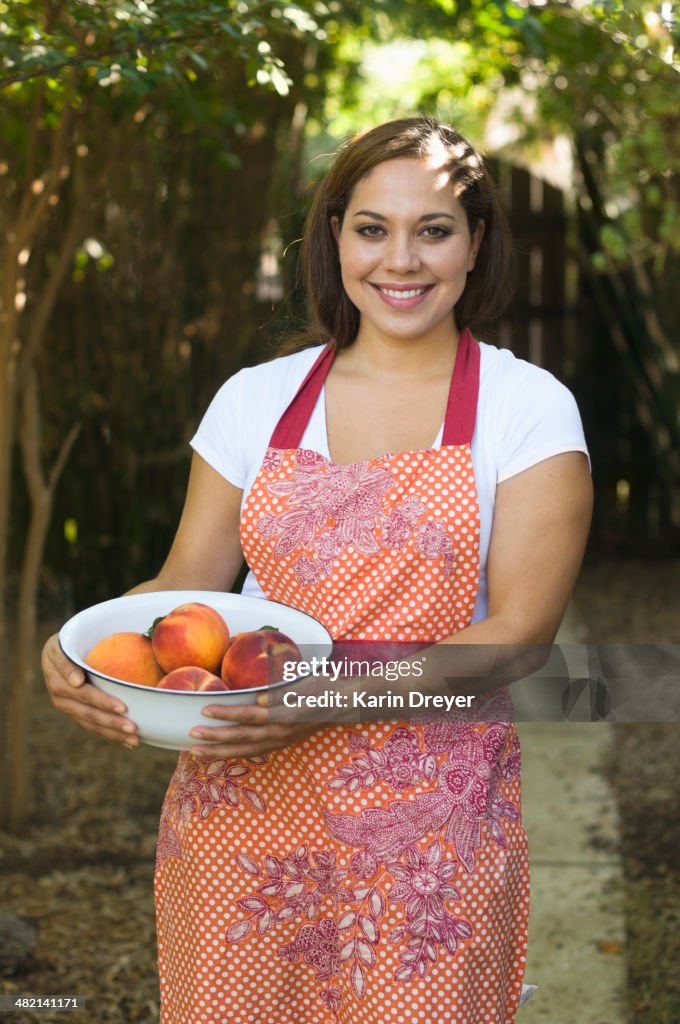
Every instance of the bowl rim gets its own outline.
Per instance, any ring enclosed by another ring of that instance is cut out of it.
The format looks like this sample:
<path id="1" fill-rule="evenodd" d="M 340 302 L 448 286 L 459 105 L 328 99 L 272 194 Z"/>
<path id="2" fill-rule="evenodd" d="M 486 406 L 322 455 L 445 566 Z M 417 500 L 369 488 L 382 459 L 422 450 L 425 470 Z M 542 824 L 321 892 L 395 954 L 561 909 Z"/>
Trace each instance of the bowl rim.
<path id="1" fill-rule="evenodd" d="M 63 654 L 87 673 L 116 684 L 146 693 L 155 692 L 193 698 L 200 697 L 211 701 L 229 694 L 233 695 L 266 692 L 293 685 L 309 676 L 299 675 L 293 680 L 283 680 L 255 687 L 215 690 L 180 690 L 135 683 L 119 679 L 94 669 L 76 654 L 65 649 L 64 642 L 64 634 L 68 635 L 75 620 L 84 614 L 98 607 L 125 599 L 145 598 L 154 595 L 167 595 L 192 593 L 217 596 L 221 598 L 230 596 L 248 601 L 263 601 L 295 612 L 318 624 L 325 632 L 332 652 L 334 641 L 326 626 L 317 617 L 285 603 L 251 595 L 234 594 L 222 591 L 200 591 L 188 588 L 170 590 L 148 591 L 136 594 L 124 594 L 84 608 L 77 612 L 64 623 L 57 634 L 60 648 Z"/>

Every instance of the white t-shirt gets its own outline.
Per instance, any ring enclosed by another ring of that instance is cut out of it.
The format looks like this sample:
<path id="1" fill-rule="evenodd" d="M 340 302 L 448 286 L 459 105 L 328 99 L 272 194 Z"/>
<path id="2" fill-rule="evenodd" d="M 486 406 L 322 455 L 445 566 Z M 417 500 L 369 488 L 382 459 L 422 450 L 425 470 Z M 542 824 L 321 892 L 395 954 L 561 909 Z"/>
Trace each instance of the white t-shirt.
<path id="1" fill-rule="evenodd" d="M 486 568 L 497 484 L 551 456 L 568 451 L 588 452 L 576 402 L 567 388 L 545 370 L 515 357 L 510 351 L 480 342 L 481 357 L 478 408 L 472 444 L 472 457 L 480 511 L 480 575 L 479 588 L 472 622 L 485 618 L 487 610 Z M 243 490 L 245 499 L 259 470 L 275 426 L 321 350 L 315 346 L 238 372 L 218 390 L 191 442 L 192 448 L 233 485 Z M 323 388 L 299 446 L 313 450 L 330 459 L 326 428 L 325 392 Z M 252 573 L 248 573 L 242 593 L 255 596 L 264 596 Z M 431 447 L 440 447 L 444 423 Z"/>

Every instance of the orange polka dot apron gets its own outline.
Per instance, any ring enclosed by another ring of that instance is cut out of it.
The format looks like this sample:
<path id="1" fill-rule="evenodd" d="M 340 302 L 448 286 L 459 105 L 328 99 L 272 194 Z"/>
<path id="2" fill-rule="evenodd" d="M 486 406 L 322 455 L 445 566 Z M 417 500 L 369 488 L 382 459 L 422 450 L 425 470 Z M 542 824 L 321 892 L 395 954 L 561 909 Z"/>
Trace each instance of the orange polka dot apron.
<path id="1" fill-rule="evenodd" d="M 323 727 L 308 738 L 266 756 L 230 761 L 181 755 L 163 805 L 156 876 L 156 892 L 162 1024 L 447 1024 L 513 1024 L 525 968 L 529 882 L 526 840 L 520 817 L 520 753 L 506 690 L 478 698 L 474 712 L 424 715 L 416 721 L 387 721 Z M 479 346 L 464 330 L 456 353 L 441 447 L 341 465 L 299 445 L 333 359 L 334 346 L 325 347 L 280 420 L 242 511 L 243 552 L 266 596 L 317 616 L 337 641 L 437 642 L 471 623 L 479 570 L 479 513 L 471 455 L 479 381 Z"/>

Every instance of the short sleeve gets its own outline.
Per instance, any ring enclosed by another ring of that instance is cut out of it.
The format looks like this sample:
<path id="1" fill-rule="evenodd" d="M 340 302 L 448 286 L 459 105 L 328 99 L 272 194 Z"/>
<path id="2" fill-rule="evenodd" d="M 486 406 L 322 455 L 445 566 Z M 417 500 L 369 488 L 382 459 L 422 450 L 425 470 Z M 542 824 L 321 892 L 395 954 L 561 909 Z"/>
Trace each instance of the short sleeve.
<path id="1" fill-rule="evenodd" d="M 216 393 L 190 442 L 192 448 L 228 481 L 243 490 L 246 481 L 248 465 L 246 454 L 246 439 L 243 435 L 245 421 L 242 414 L 244 379 L 243 369 L 227 380 Z"/>
<path id="2" fill-rule="evenodd" d="M 582 424 L 576 401 L 570 391 L 551 374 L 540 368 L 524 363 L 521 378 L 512 389 L 505 392 L 498 427 L 496 452 L 497 482 L 501 482 L 550 457 L 570 451 L 588 452 Z"/>

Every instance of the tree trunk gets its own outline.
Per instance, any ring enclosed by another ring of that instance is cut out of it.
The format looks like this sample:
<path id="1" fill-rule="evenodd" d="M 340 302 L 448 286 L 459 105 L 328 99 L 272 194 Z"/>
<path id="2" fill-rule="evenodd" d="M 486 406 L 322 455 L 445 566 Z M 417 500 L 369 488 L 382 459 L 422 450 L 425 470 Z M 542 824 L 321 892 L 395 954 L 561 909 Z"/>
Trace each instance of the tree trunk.
<path id="1" fill-rule="evenodd" d="M 8 715 L 6 721 L 8 758 L 11 769 L 5 775 L 10 781 L 3 825 L 16 832 L 23 830 L 29 809 L 30 779 L 30 760 L 27 756 L 27 711 L 34 684 L 38 629 L 37 600 L 44 546 L 49 526 L 55 489 L 80 428 L 79 423 L 73 426 L 64 441 L 49 476 L 45 480 L 40 461 L 41 436 L 38 382 L 36 368 L 32 363 L 25 375 L 21 399 L 21 416 L 19 430 L 24 470 L 27 478 L 31 500 L 31 513 L 21 575 L 15 649 L 9 687 Z"/>
<path id="2" fill-rule="evenodd" d="M 0 407 L 0 652 L 6 651 L 8 643 L 7 601 L 8 597 L 8 539 L 11 503 L 12 467 L 15 439 L 17 403 L 19 399 L 18 366 L 22 351 L 22 328 L 26 299 L 19 260 L 29 257 L 36 240 L 50 213 L 51 201 L 64 181 L 64 165 L 73 134 L 75 114 L 66 97 L 60 120 L 51 134 L 48 166 L 42 175 L 33 177 L 40 130 L 42 99 L 39 91 L 32 114 L 27 168 L 30 174 L 23 183 L 18 207 L 14 213 L 7 212 L 6 220 L 9 224 L 2 262 L 2 286 L 0 292 L 0 373 L 3 380 Z M 0 715 L 3 721 L 7 718 L 7 698 L 1 681 L 6 677 L 5 667 L 0 660 Z"/>
<path id="3" fill-rule="evenodd" d="M 25 337 L 18 368 L 13 366 L 13 386 L 19 394 L 12 397 L 22 405 L 19 430 L 23 467 L 31 503 L 31 515 L 24 550 L 19 593 L 15 646 L 6 692 L 2 697 L 3 720 L 7 730 L 7 742 L 3 746 L 2 776 L 12 782 L 12 787 L 4 787 L 3 802 L 0 806 L 0 823 L 21 832 L 27 812 L 29 785 L 29 761 L 26 755 L 27 731 L 27 707 L 34 673 L 37 650 L 37 599 L 44 547 L 50 522 L 55 488 L 80 426 L 71 429 L 62 445 L 48 479 L 44 476 L 41 457 L 42 444 L 36 359 L 50 316 L 80 237 L 81 221 L 76 209 L 64 233 L 56 262 L 43 286 Z M 13 447 L 8 447 L 5 456 L 10 467 Z M 7 507 L 5 515 L 9 515 L 9 494 L 5 493 Z"/>
<path id="4" fill-rule="evenodd" d="M 5 652 L 7 640 L 7 582 L 8 542 L 12 458 L 15 436 L 17 349 L 16 275 L 17 255 L 14 246 L 9 244 L 2 271 L 3 280 L 2 295 L 0 302 L 0 373 L 2 377 L 2 399 L 0 403 L 0 650 Z M 0 693 L 0 712 L 2 711 Z"/>

